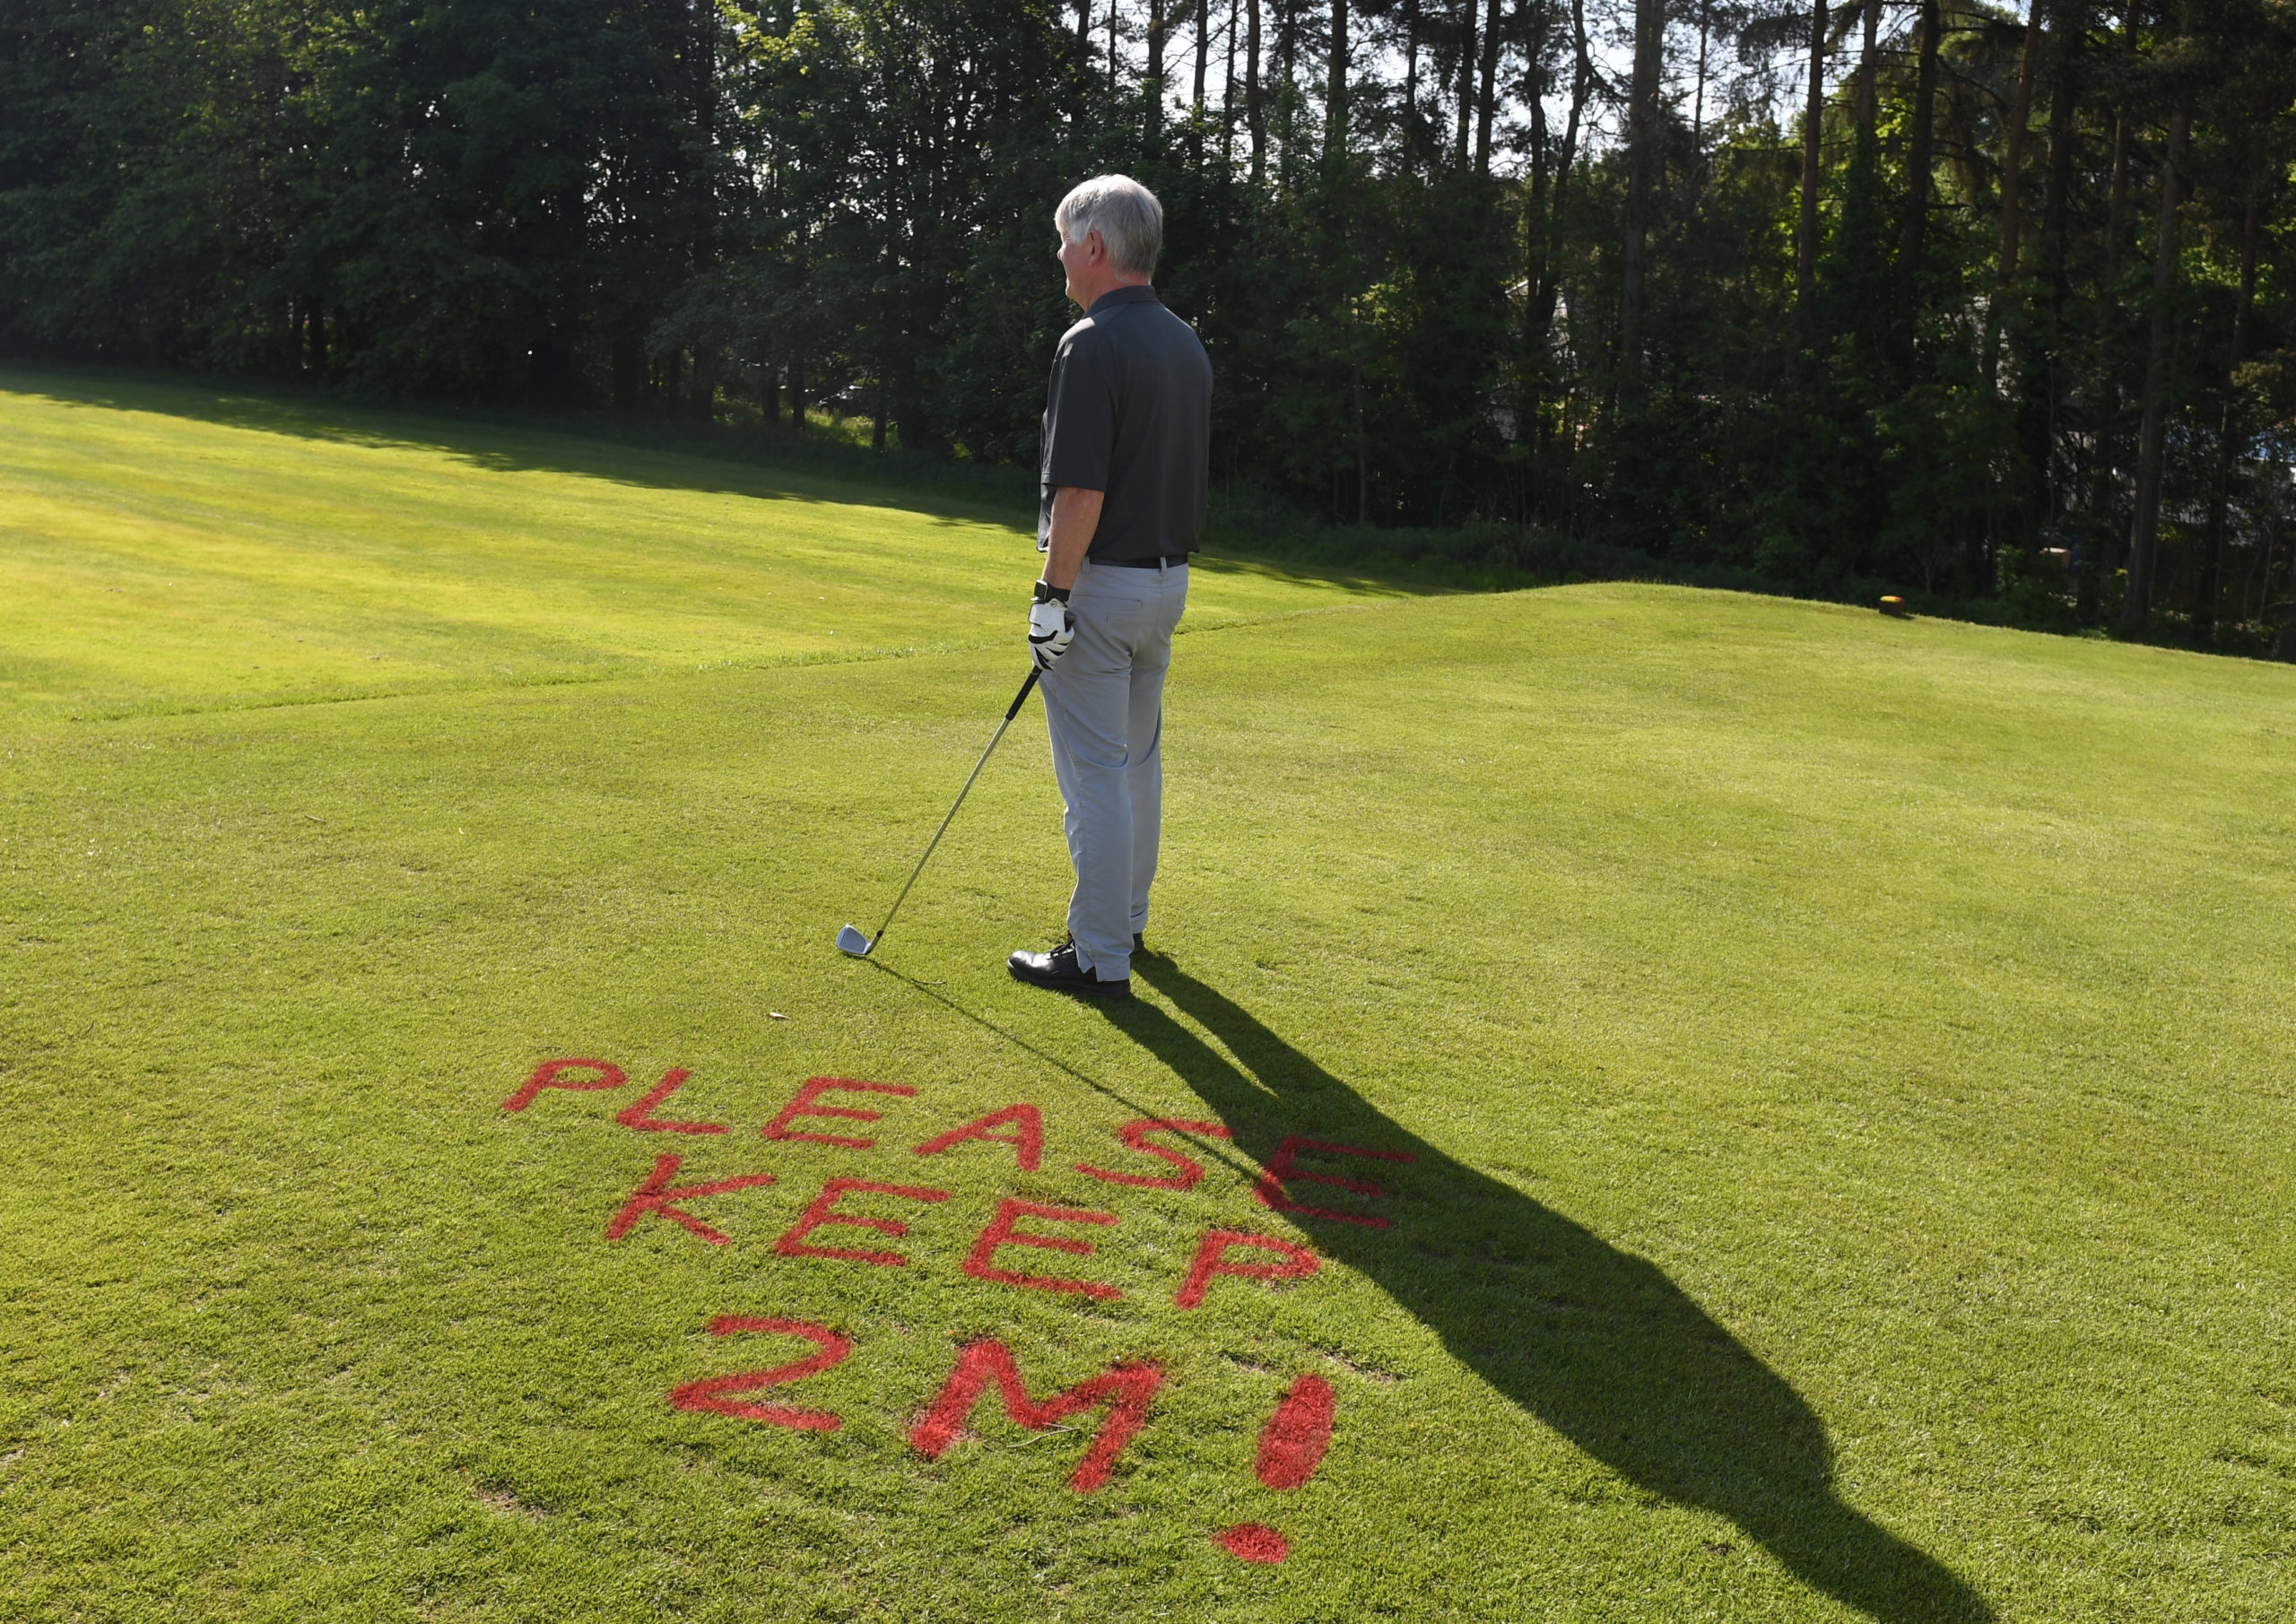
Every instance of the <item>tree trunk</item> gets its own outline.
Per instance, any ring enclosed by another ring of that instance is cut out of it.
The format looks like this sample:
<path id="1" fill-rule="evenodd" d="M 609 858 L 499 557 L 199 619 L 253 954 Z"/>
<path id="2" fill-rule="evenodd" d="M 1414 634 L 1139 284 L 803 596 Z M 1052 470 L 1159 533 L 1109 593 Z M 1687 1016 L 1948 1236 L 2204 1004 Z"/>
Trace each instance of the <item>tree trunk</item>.
<path id="1" fill-rule="evenodd" d="M 1261 68 L 1261 0 L 1244 0 L 1248 12 L 1248 37 L 1244 85 L 1246 115 L 1250 138 L 1253 181 L 1259 182 L 1265 174 L 1265 127 Z"/>
<path id="2" fill-rule="evenodd" d="M 778 369 L 770 358 L 760 366 L 757 385 L 761 426 L 770 431 L 778 429 L 779 421 L 780 393 Z"/>
<path id="3" fill-rule="evenodd" d="M 1147 97 L 1146 109 L 1147 129 L 1152 142 L 1161 133 L 1164 100 L 1164 51 L 1166 27 L 1165 0 L 1150 0 L 1150 14 L 1147 36 L 1146 81 Z"/>
<path id="4" fill-rule="evenodd" d="M 1944 26 L 1941 17 L 1941 51 L 1940 77 L 1933 132 L 1933 162 L 1943 162 L 1954 181 L 1959 198 L 1967 199 L 1972 211 L 1982 192 L 1978 169 L 1980 157 L 1973 117 L 1974 88 L 1941 59 Z M 1933 204 L 1935 200 L 1935 172 L 1933 168 Z"/>
<path id="5" fill-rule="evenodd" d="M 1227 29 L 1222 115 L 1222 153 L 1223 163 L 1232 163 L 1238 81 L 1236 65 L 1240 15 L 1240 0 L 1229 0 L 1230 9 Z"/>
<path id="6" fill-rule="evenodd" d="M 1918 282 L 1924 255 L 1931 181 L 1934 117 L 1941 30 L 1939 0 L 1923 0 L 1915 100 L 1907 161 L 1906 209 L 1902 225 L 1893 304 L 1892 338 L 1892 359 L 1902 372 L 1910 372 L 1914 361 Z"/>
<path id="7" fill-rule="evenodd" d="M 1461 0 L 1461 45 L 1457 71 L 1455 162 L 1463 168 L 1467 161 L 1474 106 L 1475 102 L 1474 72 L 1477 56 L 1477 38 L 1475 0 Z"/>
<path id="8" fill-rule="evenodd" d="M 1477 110 L 1475 157 L 1477 174 L 1488 176 L 1495 113 L 1497 66 L 1500 52 L 1500 0 L 1486 0 L 1482 38 L 1480 78 Z"/>
<path id="9" fill-rule="evenodd" d="M 805 390 L 804 362 L 802 355 L 792 359 L 788 364 L 788 383 L 791 404 L 793 433 L 802 436 L 806 423 L 807 399 Z"/>
<path id="10" fill-rule="evenodd" d="M 2030 343 L 2034 352 L 2025 378 L 2026 450 L 2034 482 L 2032 495 L 2045 523 L 2054 524 L 2067 508 L 2058 472 L 2065 460 L 2058 455 L 2060 418 L 2065 395 L 2062 358 L 2064 308 L 2069 291 L 2067 256 L 2077 89 L 2075 49 L 2082 36 L 2080 0 L 2050 0 L 2048 158 L 2043 203 L 2038 267 L 2046 300 L 2046 313 Z"/>
<path id="11" fill-rule="evenodd" d="M 2260 621 L 2266 599 L 2259 600 L 2256 588 L 2261 584 L 2268 594 L 2270 580 L 2277 543 L 2276 526 L 2267 518 L 2261 539 L 2262 543 L 2241 586 L 2239 601 L 2239 618 L 2244 621 Z"/>
<path id="12" fill-rule="evenodd" d="M 1406 42 L 1406 62 L 1404 105 L 1404 167 L 1406 173 L 1414 173 L 1422 139 L 1419 107 L 1419 71 L 1422 34 L 1421 0 L 1405 0 Z"/>
<path id="13" fill-rule="evenodd" d="M 1857 135 L 1862 143 L 1871 143 L 1875 137 L 1878 57 L 1878 29 L 1882 0 L 1865 0 L 1862 21 L 1862 48 L 1857 77 Z"/>
<path id="14" fill-rule="evenodd" d="M 1629 101 L 1627 137 L 1629 178 L 1622 249 L 1622 280 L 1617 367 L 1622 381 L 1630 386 L 1639 379 L 1646 277 L 1645 256 L 1648 221 L 1656 180 L 1658 103 L 1665 16 L 1665 0 L 1635 0 L 1635 47 Z"/>
<path id="15" fill-rule="evenodd" d="M 1196 59 L 1194 66 L 1193 107 L 1196 123 L 1200 132 L 1205 117 L 1207 80 L 1210 39 L 1210 0 L 1196 0 L 1195 24 L 1196 40 Z"/>
<path id="16" fill-rule="evenodd" d="M 1531 454 L 1518 470 L 1515 522 L 1529 524 L 1544 510 L 1543 462 L 1547 352 L 1538 324 L 1539 296 L 1547 276 L 1548 222 L 1552 187 L 1550 132 L 1544 115 L 1544 102 L 1553 85 L 1547 65 L 1548 27 L 1552 11 L 1540 0 L 1518 0 L 1518 18 L 1528 20 L 1524 99 L 1531 117 L 1531 171 L 1524 220 L 1524 265 L 1521 364 L 1516 369 L 1516 443 Z"/>
<path id="17" fill-rule="evenodd" d="M 616 411 L 632 413 L 638 410 L 642 394 L 646 371 L 642 345 L 635 335 L 624 334 L 614 337 L 611 348 L 612 387 Z"/>
<path id="18" fill-rule="evenodd" d="M 1354 370 L 1352 391 L 1355 423 L 1356 456 L 1355 463 L 1357 507 L 1355 524 L 1359 526 L 1368 525 L 1368 443 L 1364 422 L 1361 370 L 1359 362 Z"/>
<path id="19" fill-rule="evenodd" d="M 697 422 L 708 424 L 714 421 L 717 352 L 712 345 L 697 345 L 694 352 L 690 415 Z"/>
<path id="20" fill-rule="evenodd" d="M 1562 241 L 1562 215 L 1574 168 L 1582 117 L 1594 82 L 1583 0 L 1571 0 L 1574 59 L 1573 88 L 1564 134 L 1555 156 L 1552 197 L 1544 220 L 1545 238 L 1540 282 L 1535 289 L 1535 334 L 1542 347 L 1542 364 L 1551 338 L 1558 294 Z"/>
<path id="21" fill-rule="evenodd" d="M 1710 26 L 1710 5 L 1708 0 L 1700 0 L 1699 10 L 1699 43 L 1695 77 L 1693 119 L 1693 152 L 1703 156 L 1703 100 L 1708 81 L 1709 54 Z"/>
<path id="22" fill-rule="evenodd" d="M 2164 394 L 2170 346 L 2170 296 L 2174 283 L 2178 213 L 2181 178 L 2179 166 L 2192 117 L 2189 108 L 2179 107 L 2171 116 L 2161 179 L 2161 208 L 2157 234 L 2144 380 L 2140 409 L 2140 434 L 2135 505 L 2130 536 L 2127 594 L 2123 611 L 2123 627 L 2133 631 L 2144 630 L 2149 621 L 2157 559 L 2158 525 L 2164 432 Z"/>
<path id="23" fill-rule="evenodd" d="M 2033 81 L 2041 35 L 2041 0 L 2029 0 L 2029 16 L 2009 122 L 2005 135 L 2000 202 L 2000 245 L 1992 295 L 1988 302 L 1983 351 L 1983 373 L 1988 386 L 1996 383 L 2004 308 L 2018 271 L 2021 230 L 2020 197 L 2023 149 L 2031 111 Z"/>
<path id="24" fill-rule="evenodd" d="M 2224 536 L 2231 478 L 2245 440 L 2238 409 L 2237 374 L 2243 362 L 2256 283 L 2257 237 L 2259 220 L 2260 187 L 2251 172 L 2243 225 L 2240 282 L 2220 413 L 2215 476 L 2206 533 L 2203 570 L 2195 615 L 2195 632 L 2203 642 L 2213 641 L 2222 578 Z"/>
<path id="25" fill-rule="evenodd" d="M 2044 196 L 2042 230 L 2042 268 L 2048 281 L 2052 316 L 2059 314 L 2067 293 L 2070 203 L 2075 153 L 2079 47 L 2083 37 L 2081 8 L 2075 0 L 2057 0 L 2051 34 L 2052 65 L 2048 128 L 2049 157 Z"/>
<path id="26" fill-rule="evenodd" d="M 1277 10 L 1276 51 L 1279 126 L 1277 134 L 1288 169 L 1296 149 L 1295 132 L 1298 109 L 1297 67 L 1300 0 L 1275 0 Z"/>
<path id="27" fill-rule="evenodd" d="M 2109 307 L 2118 302 L 2118 283 L 2124 238 L 2130 168 L 2128 160 L 2127 119 L 2125 112 L 2116 117 L 2111 183 L 2109 193 L 2103 302 Z"/>
<path id="28" fill-rule="evenodd" d="M 2286 574 L 2291 586 L 2283 605 L 2289 611 L 2289 617 L 2283 625 L 2274 644 L 2274 658 L 2296 664 L 2296 544 L 2292 544 L 2288 555 Z M 2273 574 L 2268 559 L 2258 617 L 2268 621 L 2271 617 L 2274 601 L 2272 597 Z M 2277 534 L 2267 532 L 2267 550 L 2277 544 Z M 2296 543 L 2296 537 L 2292 537 L 2292 543 Z"/>
<path id="29" fill-rule="evenodd" d="M 1347 143 L 1349 48 L 1347 0 L 1331 0 L 1326 111 L 1325 148 L 1326 160 L 1335 164 L 1344 158 Z"/>
<path id="30" fill-rule="evenodd" d="M 1815 344 L 1815 278 L 1818 245 L 1821 136 L 1824 108 L 1823 65 L 1827 39 L 1828 11 L 1826 0 L 1813 0 L 1796 257 L 1795 322 L 1798 348 L 1809 352 Z"/>
<path id="31" fill-rule="evenodd" d="M 1548 250 L 1547 225 L 1552 183 L 1549 137 L 1544 103 L 1550 84 L 1541 65 L 1540 42 L 1535 39 L 1526 100 L 1531 117 L 1531 169 L 1525 221 L 1525 305 L 1526 342 L 1535 349 L 1536 337 L 1535 322 L 1539 291 L 1545 282 Z"/>
<path id="32" fill-rule="evenodd" d="M 2127 118 L 2125 113 L 2116 115 L 2103 272 L 2098 302 L 2099 326 L 2096 346 L 2098 401 L 2089 528 L 2099 541 L 2099 555 L 2092 568 L 2084 570 L 2077 598 L 2077 612 L 2085 620 L 2094 615 L 2100 605 L 2099 586 L 2111 574 L 2114 529 L 2109 521 L 2109 494 L 2113 484 L 2121 404 L 2113 341 L 2118 322 L 2119 257 L 2128 181 Z"/>

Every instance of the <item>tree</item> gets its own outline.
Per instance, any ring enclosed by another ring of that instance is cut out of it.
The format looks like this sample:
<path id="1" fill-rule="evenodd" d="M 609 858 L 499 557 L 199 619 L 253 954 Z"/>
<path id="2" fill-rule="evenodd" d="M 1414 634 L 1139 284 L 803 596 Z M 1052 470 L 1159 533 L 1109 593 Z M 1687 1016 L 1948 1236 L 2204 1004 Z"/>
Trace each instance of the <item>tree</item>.
<path id="1" fill-rule="evenodd" d="M 1815 315 L 1815 278 L 1818 250 L 1821 133 L 1824 109 L 1823 68 L 1828 34 L 1826 0 L 1813 0 L 1809 50 L 1807 101 L 1805 115 L 1796 281 L 1796 319 L 1797 342 L 1806 349 L 1813 341 Z"/>
<path id="2" fill-rule="evenodd" d="M 1840 595 L 1894 587 L 2003 599 L 2002 613 L 2261 651 L 2296 607 L 2296 504 L 2286 472 L 2295 409 L 2295 13 L 2283 0 L 2038 1 L 2013 20 L 1961 0 L 1884 10 L 1877 1 L 1703 0 L 1682 15 L 1680 95 L 1669 87 L 1665 0 L 1638 0 L 1624 85 L 1605 78 L 1583 0 L 587 0 L 508 13 L 491 1 L 22 0 L 0 15 L 0 343 L 6 350 L 271 378 L 377 395 L 596 406 L 676 417 L 692 432 L 782 436 L 842 414 L 883 450 L 1017 464 L 1033 457 L 1046 354 L 1070 316 L 1048 259 L 1049 209 L 1080 176 L 1119 169 L 1146 178 L 1168 204 L 1162 296 L 1200 327 L 1215 360 L 1214 465 L 1244 502 L 1368 524 L 1531 526 Z M 1503 561 L 1544 543 L 1495 529 L 1435 543 Z"/>
<path id="3" fill-rule="evenodd" d="M 1647 286 L 1647 247 L 1658 157 L 1658 102 L 1665 15 L 1665 0 L 1636 0 L 1634 17 L 1634 52 L 1628 111 L 1626 164 L 1628 169 L 1617 364 L 1621 375 L 1630 388 L 1640 375 L 1643 317 Z"/>
<path id="4" fill-rule="evenodd" d="M 1901 373 L 1909 373 L 1914 364 L 1920 280 L 1926 242 L 1932 182 L 1934 123 L 1942 25 L 1939 0 L 1921 0 L 1918 42 L 1918 66 L 1910 117 L 1911 126 L 1905 165 L 1905 196 L 1897 262 L 1892 334 L 1892 356 Z"/>

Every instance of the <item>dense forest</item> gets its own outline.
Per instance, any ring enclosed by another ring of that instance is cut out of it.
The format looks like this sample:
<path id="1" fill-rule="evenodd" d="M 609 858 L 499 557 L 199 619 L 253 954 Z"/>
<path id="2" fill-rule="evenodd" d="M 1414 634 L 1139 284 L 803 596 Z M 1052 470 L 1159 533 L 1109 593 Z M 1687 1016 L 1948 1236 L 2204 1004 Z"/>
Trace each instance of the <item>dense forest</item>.
<path id="1" fill-rule="evenodd" d="M 2296 655 L 2296 4 L 2288 0 L 2031 0 L 2028 15 L 1945 0 L 11 0 L 0 17 L 0 346 L 12 352 L 293 379 L 377 395 L 619 410 L 796 435 L 822 411 L 861 421 L 875 447 L 993 462 L 1031 461 L 1051 341 L 1065 324 L 1050 208 L 1075 178 L 1121 169 L 1158 190 L 1170 221 L 1160 290 L 1202 332 L 1217 368 L 1216 478 L 1334 526 L 1481 526 L 1834 592 L 1889 587 L 2009 605 L 2027 619 Z"/>

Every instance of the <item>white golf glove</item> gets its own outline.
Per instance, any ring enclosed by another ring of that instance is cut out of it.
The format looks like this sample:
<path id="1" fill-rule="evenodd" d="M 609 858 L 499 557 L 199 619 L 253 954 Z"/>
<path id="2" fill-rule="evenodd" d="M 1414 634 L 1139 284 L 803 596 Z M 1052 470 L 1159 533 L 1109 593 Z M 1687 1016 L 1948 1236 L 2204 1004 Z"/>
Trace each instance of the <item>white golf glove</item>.
<path id="1" fill-rule="evenodd" d="M 1030 619 L 1029 639 L 1031 654 L 1039 670 L 1048 672 L 1074 641 L 1075 619 L 1068 605 L 1068 591 L 1052 588 L 1040 578 L 1035 585 Z"/>

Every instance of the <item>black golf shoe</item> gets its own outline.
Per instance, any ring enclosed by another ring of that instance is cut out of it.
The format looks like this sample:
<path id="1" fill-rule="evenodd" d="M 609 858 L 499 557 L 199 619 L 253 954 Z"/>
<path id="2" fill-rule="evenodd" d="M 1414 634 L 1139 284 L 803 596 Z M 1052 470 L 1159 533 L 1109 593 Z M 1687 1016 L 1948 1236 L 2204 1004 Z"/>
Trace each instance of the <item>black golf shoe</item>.
<path id="1" fill-rule="evenodd" d="M 1008 958 L 1008 970 L 1014 977 L 1040 987 L 1090 997 L 1115 999 L 1131 997 L 1129 979 L 1100 980 L 1093 970 L 1082 968 L 1074 942 L 1065 942 L 1046 952 L 1016 951 Z"/>

